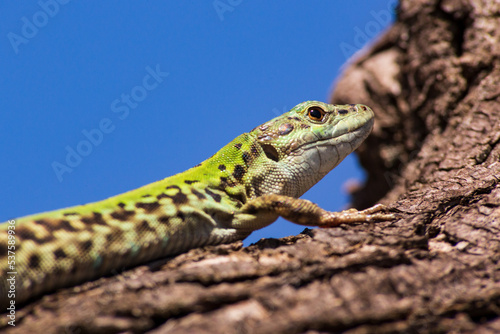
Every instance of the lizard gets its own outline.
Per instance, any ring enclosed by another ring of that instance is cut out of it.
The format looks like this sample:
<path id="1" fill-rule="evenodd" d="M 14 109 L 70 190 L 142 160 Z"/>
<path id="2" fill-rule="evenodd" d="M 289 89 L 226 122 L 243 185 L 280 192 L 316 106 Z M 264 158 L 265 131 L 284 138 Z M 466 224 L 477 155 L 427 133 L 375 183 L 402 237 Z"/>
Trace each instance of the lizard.
<path id="1" fill-rule="evenodd" d="M 244 239 L 251 233 L 272 223 L 280 216 L 294 223 L 306 226 L 334 227 L 344 223 L 366 222 L 392 220 L 396 217 L 380 204 L 362 211 L 350 209 L 339 212 L 326 211 L 315 204 L 299 197 L 320 180 L 361 144 L 371 132 L 374 121 L 374 113 L 369 107 L 361 104 L 334 105 L 315 101 L 307 101 L 297 105 L 289 111 L 237 137 L 208 159 L 186 171 L 122 194 L 96 202 L 23 217 L 0 224 L 0 267 L 2 276 L 11 278 L 0 282 L 0 305 L 3 309 L 12 302 L 7 296 L 12 292 L 12 275 L 15 275 L 15 303 L 22 303 L 60 288 L 69 287 L 113 273 L 120 269 L 179 254 L 198 247 L 228 243 Z M 15 252 L 7 252 L 14 240 Z"/>

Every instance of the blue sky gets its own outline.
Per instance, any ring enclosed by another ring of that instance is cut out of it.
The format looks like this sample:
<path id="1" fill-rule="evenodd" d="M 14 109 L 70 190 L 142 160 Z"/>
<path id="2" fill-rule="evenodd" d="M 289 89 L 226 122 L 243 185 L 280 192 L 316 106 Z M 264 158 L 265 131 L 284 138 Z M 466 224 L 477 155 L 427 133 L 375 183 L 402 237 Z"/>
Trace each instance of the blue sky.
<path id="1" fill-rule="evenodd" d="M 0 102 L 0 155 L 2 159 L 0 166 L 0 221 L 31 214 L 100 200 L 164 178 L 187 169 L 209 157 L 232 139 L 306 100 L 327 101 L 332 84 L 349 55 L 382 32 L 393 18 L 394 0 L 352 1 L 272 1 L 218 0 L 190 2 L 178 1 L 73 1 L 63 0 L 11 1 L 0 2 Z M 364 175 L 351 155 L 323 180 L 303 196 L 330 210 L 341 210 L 349 199 L 342 187 L 348 179 L 362 180 Z M 266 237 L 282 237 L 300 233 L 304 227 L 281 220 L 251 235 L 245 245 Z M 85 152 L 79 158 L 66 158 L 71 150 Z M 94 139 L 90 147 L 86 135 Z"/>

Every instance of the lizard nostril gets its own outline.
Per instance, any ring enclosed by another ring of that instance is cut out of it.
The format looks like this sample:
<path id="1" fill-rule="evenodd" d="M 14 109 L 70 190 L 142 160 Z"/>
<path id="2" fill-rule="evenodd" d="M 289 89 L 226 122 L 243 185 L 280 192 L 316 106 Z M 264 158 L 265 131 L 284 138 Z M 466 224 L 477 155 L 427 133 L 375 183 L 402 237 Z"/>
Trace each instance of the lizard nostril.
<path id="1" fill-rule="evenodd" d="M 346 109 L 340 109 L 339 111 L 338 109 L 338 114 L 341 115 L 346 115 L 350 112 Z"/>

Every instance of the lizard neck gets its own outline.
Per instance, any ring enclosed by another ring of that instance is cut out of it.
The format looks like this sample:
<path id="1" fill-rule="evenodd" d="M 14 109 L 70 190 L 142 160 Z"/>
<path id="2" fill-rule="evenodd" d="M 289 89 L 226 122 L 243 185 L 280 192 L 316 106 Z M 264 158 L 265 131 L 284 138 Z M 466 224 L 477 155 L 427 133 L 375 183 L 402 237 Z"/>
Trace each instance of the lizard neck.
<path id="1" fill-rule="evenodd" d="M 199 184 L 210 189 L 214 189 L 225 192 L 228 196 L 242 204 L 246 203 L 248 199 L 252 197 L 253 191 L 248 179 L 252 169 L 264 162 L 257 161 L 259 160 L 265 160 L 265 155 L 255 136 L 248 133 L 244 133 L 236 138 L 221 149 L 211 157 L 192 168 L 184 172 L 165 179 L 169 183 L 193 185 Z"/>
<path id="2" fill-rule="evenodd" d="M 282 162 L 271 152 L 265 152 L 269 148 L 260 144 L 255 133 L 250 132 L 240 135 L 207 160 L 187 171 L 177 176 L 184 180 L 176 180 L 176 183 L 189 182 L 188 179 L 198 180 L 208 187 L 223 191 L 230 197 L 244 204 L 249 200 L 264 195 L 274 194 L 290 196 L 299 196 L 313 184 L 305 186 L 296 182 L 298 176 Z"/>

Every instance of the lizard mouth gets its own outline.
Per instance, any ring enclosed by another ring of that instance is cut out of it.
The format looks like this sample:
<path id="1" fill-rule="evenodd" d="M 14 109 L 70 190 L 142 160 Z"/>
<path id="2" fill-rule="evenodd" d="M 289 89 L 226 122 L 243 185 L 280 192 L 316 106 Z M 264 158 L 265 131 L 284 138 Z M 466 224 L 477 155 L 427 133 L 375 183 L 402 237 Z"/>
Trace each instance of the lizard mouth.
<path id="1" fill-rule="evenodd" d="M 350 143 L 353 147 L 353 151 L 364 141 L 371 131 L 374 122 L 372 118 L 359 126 L 353 129 L 348 127 L 334 128 L 331 132 L 329 136 L 325 138 L 321 138 L 317 133 L 311 132 L 307 134 L 314 137 L 309 139 L 304 143 L 292 149 L 290 152 L 294 152 L 298 150 L 308 150 L 312 148 L 323 146 L 333 146 L 345 143 Z"/>

